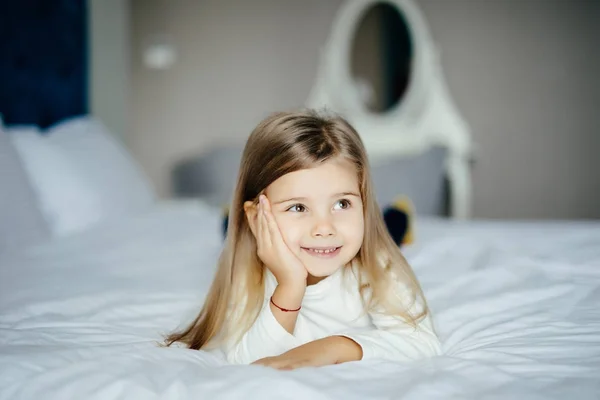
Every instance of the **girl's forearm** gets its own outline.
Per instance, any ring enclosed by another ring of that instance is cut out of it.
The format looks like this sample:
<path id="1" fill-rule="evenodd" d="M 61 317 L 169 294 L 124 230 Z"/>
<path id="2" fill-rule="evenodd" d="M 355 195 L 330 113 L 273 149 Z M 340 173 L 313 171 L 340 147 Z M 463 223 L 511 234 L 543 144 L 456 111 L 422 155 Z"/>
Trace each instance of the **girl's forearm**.
<path id="1" fill-rule="evenodd" d="M 361 346 L 351 339 L 341 336 L 331 336 L 315 340 L 304 344 L 284 353 L 281 357 L 289 357 L 301 359 L 306 366 L 318 366 L 338 364 L 353 361 L 361 360 L 363 355 Z"/>
<path id="2" fill-rule="evenodd" d="M 300 308 L 304 295 L 306 287 L 301 285 L 290 286 L 278 285 L 273 294 L 272 299 L 277 306 L 270 302 L 270 307 L 273 314 L 276 319 L 283 328 L 291 334 L 293 334 L 295 327 L 299 311 L 282 311 L 279 307 L 289 310 L 295 310 Z"/>

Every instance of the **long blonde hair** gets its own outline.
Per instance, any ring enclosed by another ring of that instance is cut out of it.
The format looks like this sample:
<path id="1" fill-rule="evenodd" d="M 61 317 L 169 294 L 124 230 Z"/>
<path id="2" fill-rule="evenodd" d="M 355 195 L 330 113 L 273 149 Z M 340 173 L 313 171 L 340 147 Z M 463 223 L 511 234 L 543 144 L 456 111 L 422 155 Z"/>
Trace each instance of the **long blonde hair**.
<path id="1" fill-rule="evenodd" d="M 350 124 L 339 116 L 326 116 L 310 110 L 302 112 L 285 112 L 273 114 L 261 122 L 250 135 L 243 153 L 237 182 L 229 214 L 228 232 L 225 245 L 218 262 L 217 272 L 202 309 L 197 317 L 185 330 L 168 335 L 166 345 L 181 341 L 193 350 L 216 346 L 226 340 L 240 339 L 256 320 L 264 300 L 264 267 L 257 255 L 255 239 L 250 229 L 243 206 L 246 201 L 256 201 L 259 194 L 277 179 L 291 172 L 312 167 L 336 157 L 343 157 L 356 166 L 364 208 L 365 234 L 361 248 L 352 264 L 359 266 L 359 288 L 367 311 L 382 306 L 388 313 L 397 315 L 413 326 L 428 312 L 422 291 L 412 270 L 389 235 L 373 193 L 369 166 L 364 146 L 358 134 Z M 413 304 L 418 297 L 423 307 L 417 312 L 410 312 L 409 307 L 394 300 L 392 295 L 399 280 L 407 288 Z"/>

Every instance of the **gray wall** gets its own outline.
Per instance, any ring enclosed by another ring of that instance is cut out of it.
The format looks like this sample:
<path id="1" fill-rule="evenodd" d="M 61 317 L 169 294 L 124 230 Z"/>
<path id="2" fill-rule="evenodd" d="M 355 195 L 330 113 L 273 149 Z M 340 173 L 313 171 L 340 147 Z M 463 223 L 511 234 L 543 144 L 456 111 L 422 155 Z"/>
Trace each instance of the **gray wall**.
<path id="1" fill-rule="evenodd" d="M 169 170 L 179 158 L 204 150 L 210 143 L 241 140 L 247 137 L 253 127 L 267 114 L 276 110 L 301 106 L 306 99 L 317 70 L 319 46 L 327 37 L 331 21 L 341 1 L 304 0 L 300 1 L 264 0 L 241 1 L 237 0 L 133 0 L 132 5 L 134 54 L 132 84 L 133 129 L 129 134 L 128 141 L 162 195 L 169 195 Z M 146 41 L 161 30 L 169 33 L 178 52 L 178 60 L 170 70 L 149 70 L 142 65 L 141 51 Z"/>
<path id="2" fill-rule="evenodd" d="M 128 120 L 127 116 L 130 86 L 130 52 L 130 9 L 128 0 L 89 0 L 88 4 L 90 49 L 90 78 L 89 101 L 92 114 L 98 118 L 120 139 L 124 139 L 128 128 Z"/>
<path id="3" fill-rule="evenodd" d="M 594 25 L 600 2 L 591 0 L 420 0 L 419 4 L 442 51 L 442 61 L 451 91 L 461 111 L 473 129 L 473 137 L 480 149 L 474 171 L 474 216 L 488 218 L 600 218 L 600 156 L 600 123 L 596 109 L 600 101 L 598 87 L 598 30 Z M 270 111 L 301 106 L 307 97 L 317 69 L 319 47 L 325 40 L 340 0 L 254 0 L 250 1 L 132 0 L 132 99 L 130 120 L 132 129 L 126 133 L 126 140 L 164 197 L 169 195 L 169 174 L 173 164 L 183 157 L 205 150 L 211 143 L 233 141 L 246 137 L 254 124 Z M 148 70 L 141 63 L 141 53 L 145 42 L 153 35 L 162 32 L 170 33 L 179 56 L 175 66 L 165 71 Z"/>
<path id="4" fill-rule="evenodd" d="M 442 50 L 442 61 L 450 89 L 462 113 L 473 129 L 473 138 L 481 149 L 473 173 L 474 215 L 479 217 L 518 218 L 600 218 L 600 78 L 600 1 L 590 0 L 455 0 L 449 1 L 423 0 L 418 2 L 427 18 L 434 37 Z"/>

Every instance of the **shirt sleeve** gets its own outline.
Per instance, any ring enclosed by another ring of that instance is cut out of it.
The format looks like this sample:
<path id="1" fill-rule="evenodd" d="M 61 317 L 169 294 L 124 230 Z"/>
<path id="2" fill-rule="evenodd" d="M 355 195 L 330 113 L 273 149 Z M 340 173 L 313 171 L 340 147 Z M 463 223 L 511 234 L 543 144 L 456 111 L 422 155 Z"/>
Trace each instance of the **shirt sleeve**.
<path id="1" fill-rule="evenodd" d="M 248 364 L 262 358 L 279 355 L 293 348 L 300 346 L 301 344 L 296 337 L 285 330 L 276 319 L 272 312 L 268 300 L 263 305 L 263 306 L 256 320 L 249 330 L 244 334 L 239 342 L 227 344 L 223 348 L 227 361 L 234 364 Z"/>
<path id="2" fill-rule="evenodd" d="M 351 339 L 361 346 L 363 353 L 363 360 L 372 359 L 384 359 L 392 361 L 410 361 L 430 357 L 441 354 L 441 347 L 440 342 L 434 330 L 429 311 L 414 327 L 399 316 L 385 314 L 381 308 L 369 314 L 374 327 L 342 333 L 341 336 Z M 408 312 L 415 316 L 423 309 L 423 303 L 416 300 Z M 407 299 L 405 293 L 400 298 Z"/>

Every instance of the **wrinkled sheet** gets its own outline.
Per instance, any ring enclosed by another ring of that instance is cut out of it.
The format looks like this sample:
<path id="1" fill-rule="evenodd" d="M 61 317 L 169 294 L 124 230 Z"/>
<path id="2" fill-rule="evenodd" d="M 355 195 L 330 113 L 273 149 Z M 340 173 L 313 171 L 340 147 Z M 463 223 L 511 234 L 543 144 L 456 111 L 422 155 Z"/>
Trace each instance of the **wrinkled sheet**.
<path id="1" fill-rule="evenodd" d="M 600 224 L 591 222 L 454 222 L 426 219 L 417 219 L 416 244 L 404 250 L 425 290 L 443 346 L 444 356 L 405 364 L 380 361 L 357 362 L 321 368 L 278 371 L 256 366 L 230 366 L 213 354 L 181 348 L 164 348 L 156 345 L 166 333 L 194 317 L 210 284 L 221 244 L 220 211 L 196 203 L 184 205 L 164 203 L 148 214 L 95 228 L 84 233 L 0 257 L 0 399 L 229 399 L 252 398 L 299 399 L 449 399 L 517 398 L 530 399 L 600 398 Z"/>

